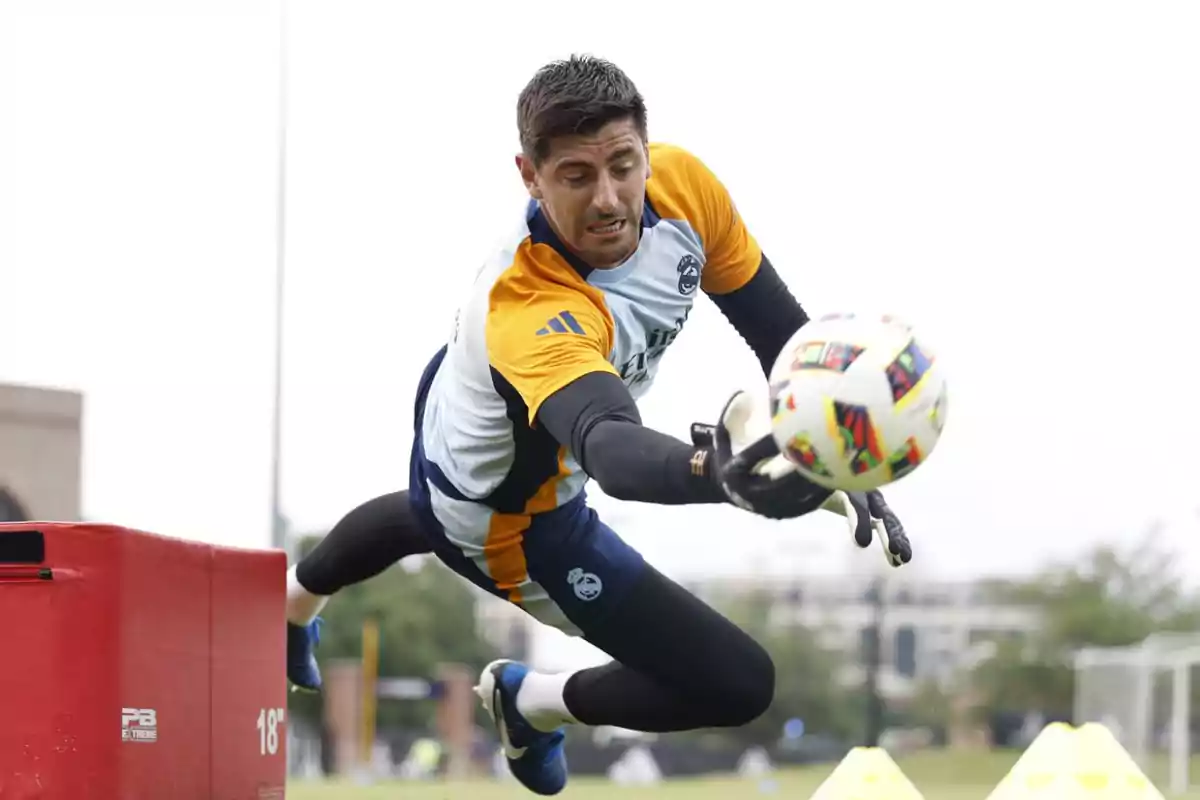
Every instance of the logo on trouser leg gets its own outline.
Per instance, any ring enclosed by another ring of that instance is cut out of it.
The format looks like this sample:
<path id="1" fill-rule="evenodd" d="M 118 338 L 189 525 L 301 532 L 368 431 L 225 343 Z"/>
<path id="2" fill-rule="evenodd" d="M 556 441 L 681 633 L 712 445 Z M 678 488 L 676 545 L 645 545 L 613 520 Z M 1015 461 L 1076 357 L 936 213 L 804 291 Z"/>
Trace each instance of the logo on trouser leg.
<path id="1" fill-rule="evenodd" d="M 572 585 L 575 595 L 582 601 L 589 602 L 600 596 L 603 590 L 603 585 L 599 577 L 593 573 L 583 571 L 581 568 L 574 568 L 567 574 L 567 582 Z"/>

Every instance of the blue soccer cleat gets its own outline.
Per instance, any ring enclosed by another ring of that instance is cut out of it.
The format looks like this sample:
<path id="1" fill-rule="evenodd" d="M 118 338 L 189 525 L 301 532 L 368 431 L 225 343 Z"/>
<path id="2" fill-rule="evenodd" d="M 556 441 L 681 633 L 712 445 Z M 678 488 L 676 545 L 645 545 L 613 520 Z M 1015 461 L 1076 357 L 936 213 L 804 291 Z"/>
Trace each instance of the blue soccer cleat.
<path id="1" fill-rule="evenodd" d="M 566 787 L 568 774 L 563 745 L 565 736 L 562 727 L 550 733 L 536 730 L 516 708 L 517 694 L 529 670 L 524 664 L 498 659 L 484 668 L 476 691 L 494 722 L 512 774 L 525 787 L 538 795 L 556 795 Z"/>
<path id="2" fill-rule="evenodd" d="M 287 622 L 287 677 L 293 685 L 293 691 L 319 692 L 321 688 L 322 682 L 314 651 L 320 640 L 319 630 L 321 621 L 319 616 L 306 626 Z"/>

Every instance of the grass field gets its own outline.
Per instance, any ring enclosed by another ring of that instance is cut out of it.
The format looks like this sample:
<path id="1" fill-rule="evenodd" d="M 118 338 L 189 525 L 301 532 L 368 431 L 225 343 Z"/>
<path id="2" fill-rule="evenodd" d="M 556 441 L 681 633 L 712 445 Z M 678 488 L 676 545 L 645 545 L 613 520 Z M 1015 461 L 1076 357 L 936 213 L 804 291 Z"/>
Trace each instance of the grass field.
<path id="1" fill-rule="evenodd" d="M 672 800 L 732 800 L 738 797 L 777 797 L 783 800 L 807 800 L 833 769 L 833 764 L 819 767 L 782 771 L 774 775 L 774 786 L 760 787 L 757 782 L 735 778 L 670 781 L 656 787 L 619 787 L 605 780 L 575 778 L 561 796 L 566 800 L 639 800 L 653 798 Z M 897 759 L 901 768 L 927 800 L 984 800 L 1017 759 L 1015 754 L 966 753 L 962 754 L 932 753 Z M 395 783 L 364 787 L 348 783 L 291 783 L 288 787 L 288 800 L 475 800 L 527 800 L 535 795 L 526 792 L 518 785 L 493 782 L 465 783 Z M 1164 771 L 1156 764 L 1151 775 L 1165 795 Z M 1183 797 L 1189 800 L 1200 800 L 1200 791 L 1194 790 Z M 1193 763 L 1192 775 L 1200 774 Z"/>

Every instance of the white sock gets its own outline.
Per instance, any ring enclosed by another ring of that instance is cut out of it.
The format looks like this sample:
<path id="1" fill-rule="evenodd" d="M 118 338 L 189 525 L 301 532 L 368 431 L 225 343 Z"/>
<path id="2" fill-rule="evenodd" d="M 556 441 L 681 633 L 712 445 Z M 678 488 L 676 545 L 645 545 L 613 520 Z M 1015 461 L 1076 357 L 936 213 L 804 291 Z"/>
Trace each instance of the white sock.
<path id="1" fill-rule="evenodd" d="M 564 698 L 564 687 L 572 672 L 554 674 L 531 671 L 527 673 L 517 694 L 516 703 L 518 712 L 524 716 L 535 729 L 545 732 L 550 732 L 565 724 L 574 724 L 578 722 L 567 709 Z"/>
<path id="2" fill-rule="evenodd" d="M 301 585 L 296 576 L 296 566 L 292 566 L 287 573 L 287 582 L 286 619 L 291 623 L 304 626 L 312 622 L 329 599 L 329 596 L 317 595 L 310 592 Z"/>

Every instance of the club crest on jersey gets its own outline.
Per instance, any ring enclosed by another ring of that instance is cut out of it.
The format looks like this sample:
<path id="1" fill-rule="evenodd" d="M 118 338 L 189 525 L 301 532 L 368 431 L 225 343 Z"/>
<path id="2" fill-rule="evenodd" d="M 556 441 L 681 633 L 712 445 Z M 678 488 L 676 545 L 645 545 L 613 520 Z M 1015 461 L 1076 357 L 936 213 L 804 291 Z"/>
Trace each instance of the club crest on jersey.
<path id="1" fill-rule="evenodd" d="M 581 601 L 588 602 L 596 599 L 602 594 L 603 586 L 601 579 L 595 574 L 576 567 L 569 571 L 566 581 L 573 586 L 574 593 Z"/>
<path id="2" fill-rule="evenodd" d="M 677 266 L 677 270 L 679 274 L 678 283 L 678 290 L 681 295 L 688 295 L 693 293 L 699 285 L 701 265 L 698 259 L 689 253 L 682 257 Z"/>

